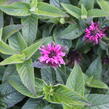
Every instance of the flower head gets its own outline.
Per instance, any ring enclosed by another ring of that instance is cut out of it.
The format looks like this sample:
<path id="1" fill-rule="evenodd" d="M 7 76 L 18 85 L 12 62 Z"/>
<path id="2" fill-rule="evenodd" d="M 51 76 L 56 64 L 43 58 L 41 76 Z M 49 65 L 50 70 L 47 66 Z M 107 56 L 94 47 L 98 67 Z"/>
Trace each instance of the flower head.
<path id="1" fill-rule="evenodd" d="M 41 54 L 41 58 L 40 56 L 39 60 L 41 63 L 49 65 L 53 67 L 57 67 L 61 65 L 61 64 L 65 64 L 64 60 L 63 59 L 63 58 L 65 55 L 64 49 L 61 45 L 53 43 L 46 45 L 44 47 L 44 45 L 39 49 Z"/>
<path id="2" fill-rule="evenodd" d="M 103 39 L 101 38 L 105 36 L 105 35 L 103 30 L 101 29 L 99 24 L 97 23 L 92 22 L 90 26 L 87 28 L 86 27 L 85 34 L 85 39 L 96 44 L 98 44 L 100 39 Z"/>
<path id="3" fill-rule="evenodd" d="M 66 65 L 67 65 L 71 67 L 73 66 L 75 62 L 80 63 L 82 59 L 82 55 L 79 51 L 75 50 L 73 50 L 71 49 L 67 55 L 66 58 L 66 62 L 67 60 Z"/>

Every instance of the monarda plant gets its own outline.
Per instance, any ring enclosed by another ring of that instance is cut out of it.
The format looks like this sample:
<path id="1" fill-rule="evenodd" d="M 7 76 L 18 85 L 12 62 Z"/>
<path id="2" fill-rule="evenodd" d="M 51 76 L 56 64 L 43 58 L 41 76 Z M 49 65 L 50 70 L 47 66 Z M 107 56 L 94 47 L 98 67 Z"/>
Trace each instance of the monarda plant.
<path id="1" fill-rule="evenodd" d="M 109 45 L 109 0 L 0 0 L 0 109 L 109 109 Z"/>

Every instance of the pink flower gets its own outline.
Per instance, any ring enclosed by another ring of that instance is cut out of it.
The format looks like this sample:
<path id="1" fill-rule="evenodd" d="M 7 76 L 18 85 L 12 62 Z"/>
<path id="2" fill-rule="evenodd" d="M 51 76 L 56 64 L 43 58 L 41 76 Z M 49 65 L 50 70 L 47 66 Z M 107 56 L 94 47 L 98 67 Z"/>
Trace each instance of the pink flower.
<path id="1" fill-rule="evenodd" d="M 63 59 L 63 58 L 65 55 L 64 49 L 61 45 L 53 43 L 46 45 L 44 47 L 44 45 L 39 49 L 41 54 L 41 58 L 40 56 L 39 60 L 41 63 L 49 65 L 53 67 L 57 67 L 61 65 L 61 64 L 65 64 L 64 60 Z"/>
<path id="2" fill-rule="evenodd" d="M 97 23 L 91 22 L 91 24 L 87 29 L 86 27 L 85 34 L 85 39 L 89 41 L 90 42 L 94 42 L 92 43 L 98 44 L 99 42 L 102 38 L 102 37 L 106 36 L 105 35 L 102 29 L 101 29 L 99 24 Z"/>
<path id="3" fill-rule="evenodd" d="M 74 66 L 74 64 L 75 62 L 80 63 L 81 63 L 82 59 L 83 58 L 81 53 L 79 51 L 70 49 L 69 52 L 66 57 L 66 65 L 68 65 L 70 67 Z"/>

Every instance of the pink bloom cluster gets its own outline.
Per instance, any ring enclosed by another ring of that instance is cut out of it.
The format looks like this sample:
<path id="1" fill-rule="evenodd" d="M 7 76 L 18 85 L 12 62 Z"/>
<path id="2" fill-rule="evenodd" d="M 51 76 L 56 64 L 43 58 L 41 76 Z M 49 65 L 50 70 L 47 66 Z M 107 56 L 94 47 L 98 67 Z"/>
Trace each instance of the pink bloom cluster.
<path id="1" fill-rule="evenodd" d="M 64 60 L 63 59 L 63 58 L 65 55 L 64 49 L 61 45 L 53 43 L 46 45 L 44 45 L 39 49 L 41 54 L 41 58 L 40 56 L 39 60 L 41 63 L 49 65 L 53 67 L 57 67 L 61 65 L 61 64 L 65 64 Z"/>
<path id="2" fill-rule="evenodd" d="M 103 39 L 101 38 L 105 36 L 105 35 L 103 30 L 101 29 L 99 24 L 97 23 L 92 22 L 90 26 L 87 28 L 86 27 L 85 34 L 85 39 L 96 44 L 98 44 L 100 40 L 101 39 Z"/>

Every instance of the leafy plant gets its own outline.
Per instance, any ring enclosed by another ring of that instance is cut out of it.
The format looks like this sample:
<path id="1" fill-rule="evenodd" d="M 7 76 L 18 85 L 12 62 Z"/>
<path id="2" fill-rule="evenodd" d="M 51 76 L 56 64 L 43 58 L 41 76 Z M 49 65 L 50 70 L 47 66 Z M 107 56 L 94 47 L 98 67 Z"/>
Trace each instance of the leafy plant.
<path id="1" fill-rule="evenodd" d="M 109 2 L 106 0 L 45 0 L 0 0 L 0 109 L 108 109 L 109 107 L 109 78 L 108 80 L 109 72 L 109 34 L 109 21 L 108 14 L 109 6 L 108 8 Z"/>

